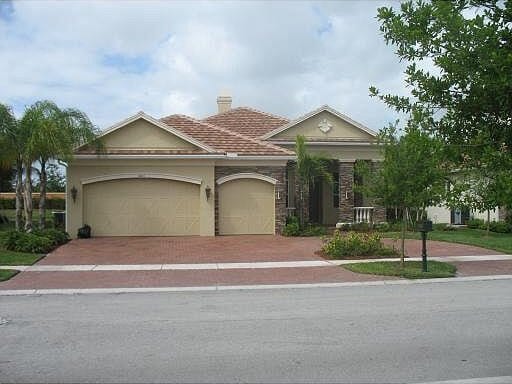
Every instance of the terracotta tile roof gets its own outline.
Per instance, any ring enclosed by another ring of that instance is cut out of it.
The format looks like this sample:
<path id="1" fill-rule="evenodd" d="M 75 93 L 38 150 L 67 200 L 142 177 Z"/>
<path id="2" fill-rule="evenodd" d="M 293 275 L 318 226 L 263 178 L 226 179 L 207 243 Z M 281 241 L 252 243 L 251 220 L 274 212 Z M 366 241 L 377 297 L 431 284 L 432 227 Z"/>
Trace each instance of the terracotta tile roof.
<path id="1" fill-rule="evenodd" d="M 161 121 L 170 126 L 221 152 L 231 152 L 236 153 L 240 156 L 249 155 L 286 156 L 294 155 L 294 153 L 285 149 L 241 134 L 209 123 L 204 121 L 197 120 L 185 115 L 172 115 L 161 119 Z"/>
<path id="2" fill-rule="evenodd" d="M 204 122 L 210 123 L 233 132 L 237 132 L 246 136 L 256 138 L 261 136 L 285 124 L 289 123 L 288 119 L 246 107 L 237 107 L 223 113 L 210 116 L 201 120 Z"/>

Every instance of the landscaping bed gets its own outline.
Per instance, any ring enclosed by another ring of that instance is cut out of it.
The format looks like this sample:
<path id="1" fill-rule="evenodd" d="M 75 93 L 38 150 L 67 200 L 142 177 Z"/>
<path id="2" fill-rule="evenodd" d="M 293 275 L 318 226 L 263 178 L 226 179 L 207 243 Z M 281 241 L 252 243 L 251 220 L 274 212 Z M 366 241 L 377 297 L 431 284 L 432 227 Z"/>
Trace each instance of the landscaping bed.
<path id="1" fill-rule="evenodd" d="M 325 243 L 320 251 L 320 255 L 326 258 L 335 259 L 357 259 L 380 258 L 388 258 L 398 256 L 398 251 L 391 247 L 386 246 L 381 239 L 381 234 L 374 232 L 365 232 L 363 233 L 351 231 L 347 232 L 336 230 L 331 238 L 326 239 Z"/>
<path id="2" fill-rule="evenodd" d="M 0 281 L 4 281 L 8 280 L 20 272 L 18 270 L 6 269 L 0 269 Z"/>

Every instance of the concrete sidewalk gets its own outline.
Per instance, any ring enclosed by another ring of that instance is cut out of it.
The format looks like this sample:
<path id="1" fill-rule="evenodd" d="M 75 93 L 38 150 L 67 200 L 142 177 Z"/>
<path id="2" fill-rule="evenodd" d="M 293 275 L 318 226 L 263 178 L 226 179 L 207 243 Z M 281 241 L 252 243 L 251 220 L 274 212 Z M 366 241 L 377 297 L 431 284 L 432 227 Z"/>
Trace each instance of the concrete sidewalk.
<path id="1" fill-rule="evenodd" d="M 31 272 L 57 272 L 90 271 L 142 271 L 175 270 L 207 270 L 230 269 L 252 269 L 275 268 L 295 268 L 318 267 L 327 267 L 335 265 L 341 265 L 364 262 L 393 261 L 399 261 L 399 258 L 383 258 L 377 259 L 373 258 L 371 259 L 331 260 L 307 260 L 279 262 L 256 262 L 234 263 L 214 263 L 174 264 L 100 264 L 44 265 L 37 264 L 29 266 L 0 266 L 0 269 L 12 269 Z M 512 255 L 498 254 L 499 255 L 447 256 L 429 257 L 428 260 L 451 262 L 501 261 L 512 261 Z M 406 258 L 407 261 L 421 261 L 420 257 Z"/>

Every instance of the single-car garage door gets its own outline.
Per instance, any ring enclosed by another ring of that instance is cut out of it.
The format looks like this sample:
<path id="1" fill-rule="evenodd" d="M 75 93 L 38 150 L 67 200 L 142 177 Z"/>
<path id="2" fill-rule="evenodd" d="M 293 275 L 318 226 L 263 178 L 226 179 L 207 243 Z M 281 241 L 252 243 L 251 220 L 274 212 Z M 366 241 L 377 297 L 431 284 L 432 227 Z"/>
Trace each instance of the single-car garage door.
<path id="1" fill-rule="evenodd" d="M 179 181 L 163 179 L 119 179 L 93 183 L 84 185 L 84 222 L 92 227 L 92 236 L 132 236 L 139 235 L 143 236 L 172 235 L 199 235 L 199 185 Z"/>
<path id="2" fill-rule="evenodd" d="M 265 181 L 254 179 L 235 179 L 224 183 L 218 186 L 219 206 L 219 234 L 223 235 L 234 234 L 274 234 L 275 230 L 275 214 L 274 185 Z"/>

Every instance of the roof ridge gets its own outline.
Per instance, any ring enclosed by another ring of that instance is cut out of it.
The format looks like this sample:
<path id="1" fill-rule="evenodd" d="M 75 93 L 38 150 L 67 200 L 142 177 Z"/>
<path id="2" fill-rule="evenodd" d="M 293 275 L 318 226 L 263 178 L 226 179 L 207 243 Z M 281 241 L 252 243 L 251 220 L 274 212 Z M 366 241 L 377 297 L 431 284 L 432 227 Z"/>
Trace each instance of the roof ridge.
<path id="1" fill-rule="evenodd" d="M 178 114 L 174 114 L 165 117 L 161 119 L 161 120 L 175 116 L 184 118 L 197 123 L 205 125 L 216 130 L 230 134 L 258 144 L 264 146 L 281 151 L 288 154 L 293 154 L 295 153 L 279 146 L 253 138 L 247 136 L 210 123 L 199 120 L 187 115 Z"/>
<path id="2" fill-rule="evenodd" d="M 255 108 L 246 106 L 240 106 L 238 107 L 229 109 L 229 110 L 223 112 L 208 116 L 200 120 L 205 120 L 213 117 L 222 116 L 230 113 L 237 110 L 244 109 L 249 110 L 253 112 L 259 113 L 270 117 L 275 118 L 282 120 L 290 121 L 289 119 L 284 117 L 267 112 L 259 110 Z"/>

